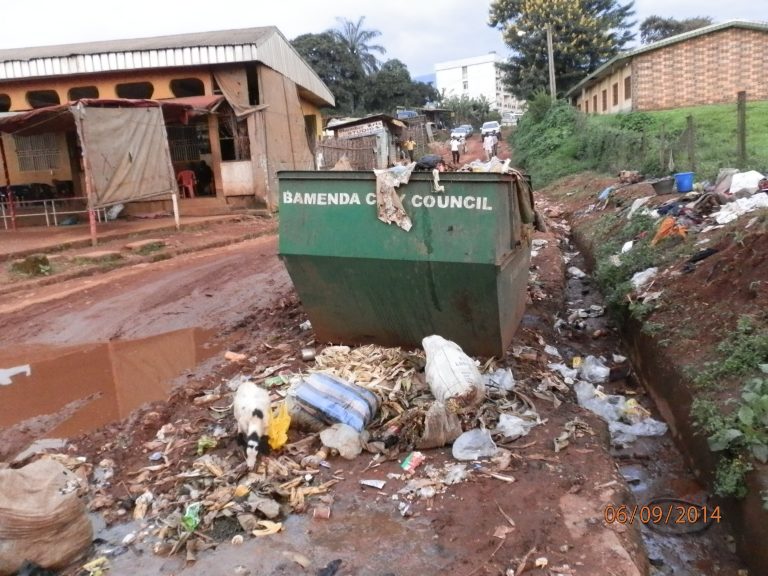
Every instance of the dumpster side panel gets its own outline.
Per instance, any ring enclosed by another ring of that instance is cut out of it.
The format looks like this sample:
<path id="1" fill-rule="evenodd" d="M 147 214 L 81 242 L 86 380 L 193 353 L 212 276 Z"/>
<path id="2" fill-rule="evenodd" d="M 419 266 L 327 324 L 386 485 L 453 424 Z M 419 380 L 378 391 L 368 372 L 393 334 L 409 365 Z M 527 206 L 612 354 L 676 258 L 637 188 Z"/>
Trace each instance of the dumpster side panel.
<path id="1" fill-rule="evenodd" d="M 509 183 L 496 178 L 481 184 L 469 181 L 446 182 L 446 194 L 432 194 L 432 181 L 420 175 L 413 176 L 410 182 L 397 190 L 414 225 L 408 232 L 376 219 L 376 182 L 373 174 L 354 172 L 316 172 L 316 178 L 296 177 L 307 173 L 280 173 L 280 253 L 363 258 L 401 259 L 477 263 L 496 263 L 500 249 L 509 251 Z"/>
<path id="2" fill-rule="evenodd" d="M 424 335 L 439 334 L 457 342 L 467 353 L 486 356 L 503 355 L 522 316 L 525 302 L 530 250 L 529 237 L 520 216 L 519 193 L 511 177 L 499 174 L 450 173 L 440 177 L 446 193 L 433 194 L 431 174 L 413 174 L 410 182 L 397 191 L 413 224 L 409 232 L 377 220 L 375 176 L 366 172 L 284 172 L 280 175 L 280 253 L 320 341 L 340 343 L 376 343 L 384 345 L 419 346 Z"/>
<path id="3" fill-rule="evenodd" d="M 284 261 L 303 304 L 310 317 L 319 342 L 374 343 L 389 346 L 420 347 L 423 336 L 439 334 L 460 344 L 467 353 L 490 356 L 503 354 L 503 344 L 499 322 L 500 314 L 498 302 L 493 296 L 497 289 L 497 268 L 491 265 L 455 264 L 407 261 L 383 262 L 379 259 L 359 259 L 328 257 L 285 256 Z"/>

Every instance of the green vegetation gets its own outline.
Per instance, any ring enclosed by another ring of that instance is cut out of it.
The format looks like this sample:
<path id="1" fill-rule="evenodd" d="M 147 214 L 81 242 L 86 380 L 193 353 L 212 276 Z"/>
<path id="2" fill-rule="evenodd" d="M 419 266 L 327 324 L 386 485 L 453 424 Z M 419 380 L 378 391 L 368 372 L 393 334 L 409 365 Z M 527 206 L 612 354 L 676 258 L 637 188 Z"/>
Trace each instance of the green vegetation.
<path id="1" fill-rule="evenodd" d="M 33 277 L 40 276 L 49 276 L 52 272 L 52 267 L 46 255 L 30 255 L 23 259 L 13 262 L 10 267 L 11 273 L 21 276 Z"/>
<path id="2" fill-rule="evenodd" d="M 136 253 L 143 255 L 148 255 L 163 249 L 165 246 L 165 242 L 152 242 L 142 246 L 136 250 Z"/>
<path id="3" fill-rule="evenodd" d="M 699 432 L 706 435 L 711 450 L 721 454 L 715 481 L 716 492 L 723 496 L 743 497 L 746 493 L 745 474 L 753 469 L 748 459 L 752 458 L 763 463 L 768 462 L 768 377 L 750 377 L 742 386 L 740 397 L 720 404 L 711 398 L 712 390 L 705 396 L 700 396 L 692 403 L 691 418 Z M 768 330 L 756 328 L 753 319 L 743 316 L 738 323 L 737 330 L 718 345 L 719 358 L 693 377 L 697 383 L 711 388 L 723 379 L 752 375 L 759 371 L 768 372 Z M 729 410 L 724 413 L 719 404 Z M 768 499 L 764 499 L 766 509 L 768 509 Z"/>
<path id="4" fill-rule="evenodd" d="M 540 93 L 529 102 L 529 112 L 522 119 L 512 138 L 517 163 L 530 173 L 536 186 L 542 186 L 560 177 L 587 170 L 594 170 L 611 173 L 626 169 L 638 170 L 649 176 L 660 176 L 679 171 L 695 171 L 698 179 L 715 179 L 720 168 L 737 166 L 736 117 L 736 103 L 651 112 L 638 112 L 609 115 L 587 116 L 562 101 L 550 106 Z M 747 104 L 747 169 L 761 169 L 768 146 L 768 102 L 752 102 Z M 687 117 L 692 116 L 693 132 L 687 130 Z M 688 156 L 693 149 L 693 163 Z"/>
<path id="5" fill-rule="evenodd" d="M 746 375 L 755 372 L 761 364 L 768 363 L 768 330 L 757 328 L 753 319 L 747 316 L 742 316 L 739 320 L 735 331 L 723 340 L 718 346 L 719 357 L 705 364 L 704 369 L 697 372 L 694 381 L 699 385 L 706 388 L 715 386 L 717 382 L 723 379 Z"/>

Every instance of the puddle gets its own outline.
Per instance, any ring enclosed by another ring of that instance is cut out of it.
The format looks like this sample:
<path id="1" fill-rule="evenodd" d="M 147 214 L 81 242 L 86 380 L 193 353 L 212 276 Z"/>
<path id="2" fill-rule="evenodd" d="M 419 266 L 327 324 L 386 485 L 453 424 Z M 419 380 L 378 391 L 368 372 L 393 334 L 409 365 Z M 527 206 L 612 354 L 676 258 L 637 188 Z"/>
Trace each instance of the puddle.
<path id="1" fill-rule="evenodd" d="M 661 437 L 641 437 L 625 448 L 612 450 L 620 471 L 635 497 L 636 504 L 641 507 L 659 498 L 680 499 L 713 509 L 706 490 L 696 479 L 692 471 L 686 465 L 683 457 L 668 434 Z M 650 575 L 655 576 L 685 574 L 696 574 L 700 576 L 731 575 L 744 567 L 733 551 L 732 540 L 724 523 L 713 523 L 698 532 L 672 534 L 667 531 L 654 529 L 640 520 L 639 525 L 651 566 Z M 602 355 L 610 359 L 612 353 L 621 354 L 621 343 L 614 334 L 596 340 L 590 336 L 594 331 L 607 329 L 608 316 L 601 316 L 596 318 L 584 318 L 584 329 L 571 340 L 564 334 L 563 342 L 558 342 L 558 348 L 564 357 L 587 354 Z M 587 308 L 593 304 L 602 305 L 602 297 L 590 279 L 568 277 L 566 285 L 566 308 Z M 635 398 L 652 412 L 654 419 L 663 420 L 642 388 L 632 376 L 605 383 L 604 388 L 608 394 L 624 394 Z M 573 258 L 567 265 L 586 270 L 581 254 L 572 253 Z"/>
<path id="2" fill-rule="evenodd" d="M 63 348 L 38 346 L 2 352 L 0 358 L 0 429 L 16 428 L 30 441 L 43 437 L 62 438 L 74 436 L 124 418 L 141 405 L 166 398 L 176 378 L 214 354 L 217 350 L 208 343 L 213 331 L 198 329 L 184 329 L 130 341 L 114 341 Z"/>

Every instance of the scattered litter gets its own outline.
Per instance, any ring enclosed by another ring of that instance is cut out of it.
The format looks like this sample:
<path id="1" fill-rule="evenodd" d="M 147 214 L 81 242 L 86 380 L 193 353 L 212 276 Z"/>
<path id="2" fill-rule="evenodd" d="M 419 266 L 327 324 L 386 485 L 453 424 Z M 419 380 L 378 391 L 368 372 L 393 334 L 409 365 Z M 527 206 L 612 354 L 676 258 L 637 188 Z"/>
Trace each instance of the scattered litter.
<path id="1" fill-rule="evenodd" d="M 545 353 L 549 354 L 548 355 L 560 358 L 562 357 L 560 353 L 557 348 L 551 345 L 546 345 L 544 349 Z"/>
<path id="2" fill-rule="evenodd" d="M 466 355 L 458 344 L 437 335 L 433 335 L 423 338 L 422 345 L 426 354 L 426 361 L 425 374 L 427 383 L 435 398 L 449 407 L 452 411 L 459 412 L 478 405 L 484 400 L 485 388 L 482 376 L 473 359 Z"/>
<path id="3" fill-rule="evenodd" d="M 629 252 L 633 247 L 634 243 L 635 242 L 630 240 L 624 243 L 621 249 L 621 253 L 623 254 Z"/>
<path id="4" fill-rule="evenodd" d="M 320 432 L 320 438 L 324 446 L 338 451 L 340 456 L 346 459 L 353 459 L 359 455 L 362 451 L 362 444 L 360 434 L 355 428 L 343 423 L 338 423 Z"/>
<path id="5" fill-rule="evenodd" d="M 747 213 L 760 208 L 768 208 L 768 194 L 764 193 L 760 193 L 748 198 L 738 198 L 733 202 L 723 205 L 720 209 L 714 216 L 715 221 L 719 224 L 726 224 L 734 220 Z"/>
<path id="6" fill-rule="evenodd" d="M 416 448 L 421 449 L 427 449 L 441 447 L 446 445 L 452 442 L 462 434 L 461 422 L 457 414 L 449 410 L 446 405 L 440 402 L 433 402 L 425 414 L 424 419 L 424 430 L 421 436 L 416 443 Z"/>
<path id="7" fill-rule="evenodd" d="M 636 290 L 638 290 L 653 279 L 658 272 L 658 268 L 652 267 L 642 271 L 634 274 L 631 279 L 631 283 Z"/>
<path id="8" fill-rule="evenodd" d="M 506 392 L 513 390 L 515 386 L 515 378 L 510 368 L 500 368 L 493 372 L 485 374 L 483 377 L 486 388 L 496 389 Z"/>
<path id="9" fill-rule="evenodd" d="M 585 358 L 579 367 L 579 375 L 588 382 L 593 383 L 602 383 L 608 380 L 610 373 L 610 368 L 603 363 L 599 358 L 590 355 Z"/>
<path id="10" fill-rule="evenodd" d="M 416 452 L 412 452 L 405 458 L 401 464 L 401 468 L 406 472 L 412 472 L 416 470 L 426 459 L 423 453 L 418 451 Z"/>
<path id="11" fill-rule="evenodd" d="M 540 423 L 540 421 L 537 413 L 527 409 L 521 416 L 504 413 L 500 414 L 499 420 L 494 431 L 501 434 L 506 441 L 511 441 L 527 435 L 533 427 Z"/>
<path id="12" fill-rule="evenodd" d="M 274 522 L 267 520 L 259 520 L 256 525 L 261 526 L 250 533 L 254 536 L 259 537 L 272 535 L 277 533 L 281 531 L 283 527 L 282 522 Z"/>
<path id="13" fill-rule="evenodd" d="M 577 267 L 573 266 L 568 268 L 567 272 L 571 277 L 579 279 L 583 278 L 587 276 L 587 274 Z"/>
<path id="14" fill-rule="evenodd" d="M 227 351 L 224 356 L 227 361 L 234 362 L 241 362 L 247 359 L 247 355 L 231 351 Z"/>
<path id="15" fill-rule="evenodd" d="M 288 411 L 287 403 L 283 400 L 273 412 L 269 421 L 267 434 L 269 439 L 269 445 L 272 450 L 278 450 L 284 446 L 287 442 L 288 438 L 287 434 L 290 427 L 291 417 Z"/>
<path id="16" fill-rule="evenodd" d="M 366 480 L 364 479 L 359 481 L 360 485 L 375 488 L 379 490 L 383 489 L 387 482 L 383 480 Z"/>
<path id="17" fill-rule="evenodd" d="M 203 435 L 198 439 L 197 446 L 197 452 L 198 456 L 203 455 L 207 450 L 212 449 L 216 447 L 218 443 L 216 439 L 212 437 L 207 435 Z"/>
<path id="18" fill-rule="evenodd" d="M 302 321 L 299 325 L 299 329 L 302 331 L 307 331 L 311 329 L 312 325 L 310 320 Z"/>
<path id="19" fill-rule="evenodd" d="M 493 456 L 497 453 L 498 449 L 491 436 L 490 430 L 477 428 L 465 432 L 457 438 L 452 447 L 452 456 L 458 460 L 474 460 L 482 458 L 489 458 Z"/>
<path id="20" fill-rule="evenodd" d="M 187 505 L 185 512 L 181 519 L 181 526 L 188 532 L 194 532 L 200 523 L 200 513 L 202 506 L 198 501 Z"/>
<path id="21" fill-rule="evenodd" d="M 612 440 L 616 444 L 625 445 L 631 443 L 639 436 L 659 436 L 665 434 L 667 430 L 667 425 L 650 417 L 649 413 L 634 401 L 627 401 L 625 397 L 620 395 L 607 395 L 599 388 L 587 382 L 578 382 L 574 387 L 579 404 L 598 415 L 604 420 L 608 422 Z"/>
<path id="22" fill-rule="evenodd" d="M 316 431 L 329 424 L 344 423 L 360 433 L 371 420 L 378 410 L 378 398 L 370 391 L 360 386 L 352 384 L 337 376 L 323 372 L 317 372 L 299 380 L 288 389 L 286 401 L 291 418 L 301 427 Z"/>
<path id="23" fill-rule="evenodd" d="M 631 219 L 638 210 L 651 200 L 655 196 L 648 196 L 646 197 L 638 198 L 634 200 L 627 215 L 627 220 Z"/>
<path id="24" fill-rule="evenodd" d="M 564 379 L 568 379 L 575 380 L 578 376 L 578 370 L 574 368 L 569 368 L 565 364 L 561 363 L 548 363 L 548 368 L 559 373 Z"/>

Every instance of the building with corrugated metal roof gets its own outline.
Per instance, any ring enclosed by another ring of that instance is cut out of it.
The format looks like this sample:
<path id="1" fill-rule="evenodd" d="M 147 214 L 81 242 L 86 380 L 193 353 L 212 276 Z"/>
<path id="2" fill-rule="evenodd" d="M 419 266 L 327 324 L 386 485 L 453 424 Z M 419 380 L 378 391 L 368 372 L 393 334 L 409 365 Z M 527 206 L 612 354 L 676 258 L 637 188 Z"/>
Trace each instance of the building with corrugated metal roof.
<path id="1" fill-rule="evenodd" d="M 196 174 L 193 190 L 183 189 L 182 214 L 224 212 L 233 208 L 277 207 L 277 171 L 284 169 L 313 169 L 315 144 L 322 129 L 320 109 L 335 105 L 334 95 L 276 27 L 265 27 L 86 43 L 0 50 L 0 113 L 13 113 L 54 106 L 81 99 L 143 99 L 191 103 L 206 114 L 194 114 L 185 122 L 167 123 L 168 144 L 175 172 L 191 170 Z M 3 135 L 7 156 L 8 173 L 12 184 L 70 184 L 75 196 L 83 196 L 85 189 L 77 139 L 64 132 Z M 130 207 L 134 211 L 152 212 L 162 209 L 169 200 L 161 199 Z"/>

